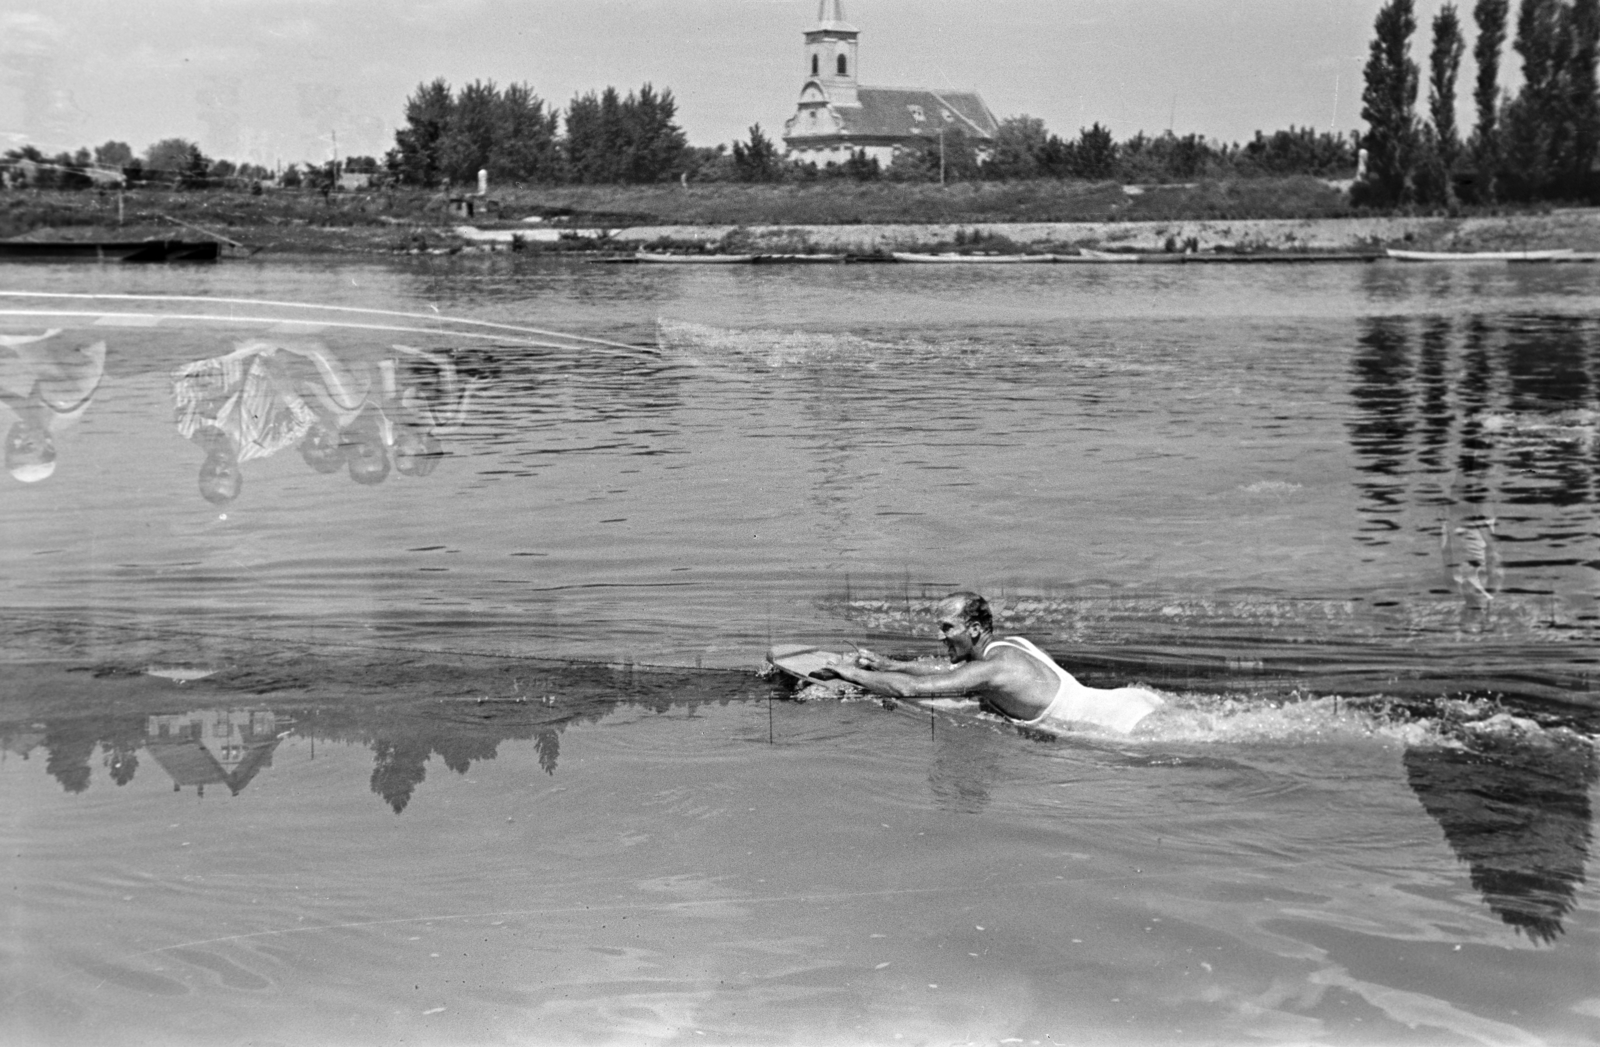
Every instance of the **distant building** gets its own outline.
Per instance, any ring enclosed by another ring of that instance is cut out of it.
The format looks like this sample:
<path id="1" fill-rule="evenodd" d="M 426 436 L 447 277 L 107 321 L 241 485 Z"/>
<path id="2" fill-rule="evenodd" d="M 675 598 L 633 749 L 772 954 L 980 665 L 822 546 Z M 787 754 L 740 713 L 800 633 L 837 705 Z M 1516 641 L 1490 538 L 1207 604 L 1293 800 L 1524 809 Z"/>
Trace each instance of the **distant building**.
<path id="1" fill-rule="evenodd" d="M 858 30 L 843 19 L 842 0 L 820 0 L 817 27 L 805 32 L 805 59 L 808 78 L 802 87 L 797 112 L 786 122 L 783 136 L 789 159 L 818 163 L 844 163 L 858 150 L 888 166 L 899 151 L 920 150 L 942 133 L 960 132 L 982 152 L 993 143 L 999 125 L 977 92 L 939 91 L 924 89 L 865 87 L 858 85 Z"/>

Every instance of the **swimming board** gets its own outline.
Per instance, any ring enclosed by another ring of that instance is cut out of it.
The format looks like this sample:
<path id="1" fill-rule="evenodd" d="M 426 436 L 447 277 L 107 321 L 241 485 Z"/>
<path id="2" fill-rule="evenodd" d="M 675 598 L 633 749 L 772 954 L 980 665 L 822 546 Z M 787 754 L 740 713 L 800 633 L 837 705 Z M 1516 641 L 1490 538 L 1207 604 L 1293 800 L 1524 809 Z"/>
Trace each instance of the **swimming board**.
<path id="1" fill-rule="evenodd" d="M 778 644 L 767 652 L 767 662 L 790 684 L 815 684 L 854 687 L 845 681 L 824 675 L 819 672 L 853 657 L 849 654 L 824 650 L 811 645 L 797 644 Z M 916 713 L 938 713 L 958 720 L 991 725 L 1002 725 L 1009 723 L 1002 718 L 981 712 L 977 699 L 954 697 L 924 698 L 900 698 L 871 695 L 887 709 L 908 711 Z"/>
<path id="2" fill-rule="evenodd" d="M 779 644 L 770 648 L 767 654 L 767 663 L 792 682 L 824 683 L 828 681 L 828 677 L 816 675 L 818 671 L 840 663 L 846 656 L 837 652 L 825 651 L 814 646 L 799 644 Z"/>

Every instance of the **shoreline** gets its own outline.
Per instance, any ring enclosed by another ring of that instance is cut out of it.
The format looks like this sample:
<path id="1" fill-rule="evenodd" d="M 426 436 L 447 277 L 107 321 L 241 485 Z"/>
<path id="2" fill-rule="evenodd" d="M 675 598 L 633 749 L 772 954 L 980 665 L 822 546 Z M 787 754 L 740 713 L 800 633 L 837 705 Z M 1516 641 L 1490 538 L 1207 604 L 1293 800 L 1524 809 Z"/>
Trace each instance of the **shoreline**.
<path id="1" fill-rule="evenodd" d="M 363 224 L 316 224 L 306 219 L 254 222 L 181 221 L 91 222 L 39 227 L 11 239 L 18 242 L 165 240 L 216 240 L 247 245 L 224 250 L 224 256 L 269 260 L 274 256 L 499 253 L 601 255 L 653 250 L 743 254 L 838 254 L 871 256 L 900 251 L 925 252 L 963 250 L 993 254 L 1074 253 L 1081 249 L 1183 256 L 1222 256 L 1381 255 L 1386 248 L 1452 252 L 1569 249 L 1582 253 L 1600 252 L 1600 207 L 1525 214 L 1463 217 L 1339 217 L 1018 222 L 1008 221 L 829 224 L 726 224 L 478 221 L 468 218 L 367 216 Z"/>

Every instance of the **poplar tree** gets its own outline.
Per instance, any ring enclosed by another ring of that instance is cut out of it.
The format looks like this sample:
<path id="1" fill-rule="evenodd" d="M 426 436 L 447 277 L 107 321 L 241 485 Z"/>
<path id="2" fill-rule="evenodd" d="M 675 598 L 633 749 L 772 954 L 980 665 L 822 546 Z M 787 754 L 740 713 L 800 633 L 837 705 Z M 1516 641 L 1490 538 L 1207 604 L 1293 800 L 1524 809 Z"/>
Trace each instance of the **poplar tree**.
<path id="1" fill-rule="evenodd" d="M 1430 113 L 1440 155 L 1447 167 L 1453 166 L 1461 148 L 1456 123 L 1456 89 L 1460 65 L 1465 49 L 1459 17 L 1455 5 L 1447 3 L 1439 11 L 1433 22 L 1433 45 L 1430 57 L 1430 88 L 1429 99 Z"/>
<path id="2" fill-rule="evenodd" d="M 1454 4 L 1446 3 L 1433 20 L 1433 43 L 1430 55 L 1429 106 L 1431 123 L 1427 129 L 1422 169 L 1419 173 L 1419 196 L 1430 202 L 1451 205 L 1455 203 L 1453 176 L 1460 149 L 1455 116 L 1456 86 L 1460 64 L 1465 48 L 1458 15 Z"/>
<path id="3" fill-rule="evenodd" d="M 1479 199 L 1491 203 L 1496 197 L 1496 177 L 1500 163 L 1498 115 L 1500 104 L 1498 78 L 1501 53 L 1505 42 L 1509 0 L 1477 0 L 1474 9 L 1474 19 L 1479 32 L 1473 50 L 1477 72 L 1474 93 L 1477 120 L 1471 147 L 1477 172 L 1477 190 Z"/>
<path id="4" fill-rule="evenodd" d="M 1572 152 L 1565 176 L 1565 191 L 1572 196 L 1591 196 L 1594 182 L 1591 172 L 1600 148 L 1600 86 L 1597 82 L 1596 65 L 1600 52 L 1600 0 L 1574 0 L 1568 19 L 1571 42 L 1568 78 L 1568 109 L 1572 123 Z"/>
<path id="5" fill-rule="evenodd" d="M 1365 71 L 1362 116 L 1369 128 L 1362 142 L 1368 151 L 1367 182 L 1361 196 L 1372 203 L 1392 205 L 1411 201 L 1413 194 L 1417 131 L 1414 109 L 1419 83 L 1419 69 L 1410 57 L 1410 39 L 1416 28 L 1413 0 L 1389 0 L 1379 12 L 1374 23 L 1375 33 Z"/>

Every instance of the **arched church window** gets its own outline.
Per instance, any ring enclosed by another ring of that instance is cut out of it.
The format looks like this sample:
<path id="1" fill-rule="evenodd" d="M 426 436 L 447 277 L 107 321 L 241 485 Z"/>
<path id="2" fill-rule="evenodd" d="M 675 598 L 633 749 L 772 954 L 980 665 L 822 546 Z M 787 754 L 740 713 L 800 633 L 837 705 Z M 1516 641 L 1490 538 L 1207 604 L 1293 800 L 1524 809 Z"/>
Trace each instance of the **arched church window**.
<path id="1" fill-rule="evenodd" d="M 847 55 L 840 54 L 837 58 L 837 72 L 839 76 L 843 76 L 847 75 Z"/>
<path id="2" fill-rule="evenodd" d="M 819 74 L 819 56 L 813 54 L 811 64 L 811 73 L 814 77 Z"/>

